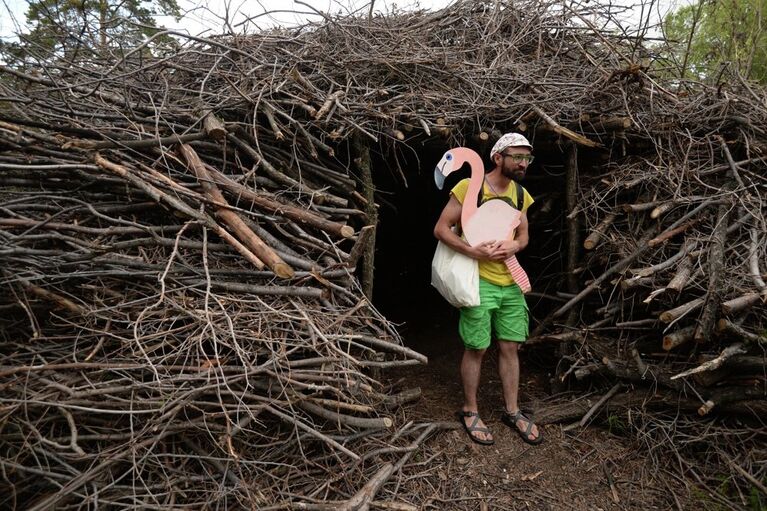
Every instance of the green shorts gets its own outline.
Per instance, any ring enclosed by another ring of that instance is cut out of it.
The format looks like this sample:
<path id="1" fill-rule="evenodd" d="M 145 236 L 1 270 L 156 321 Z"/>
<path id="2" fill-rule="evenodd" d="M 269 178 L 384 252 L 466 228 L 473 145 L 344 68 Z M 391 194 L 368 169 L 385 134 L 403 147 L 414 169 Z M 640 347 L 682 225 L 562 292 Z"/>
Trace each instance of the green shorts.
<path id="1" fill-rule="evenodd" d="M 465 307 L 460 309 L 459 332 L 467 349 L 478 350 L 487 348 L 491 341 L 491 330 L 497 339 L 504 341 L 524 342 L 528 335 L 528 327 L 529 323 L 528 310 L 524 295 L 518 285 L 498 286 L 480 278 L 480 305 L 475 307 Z"/>

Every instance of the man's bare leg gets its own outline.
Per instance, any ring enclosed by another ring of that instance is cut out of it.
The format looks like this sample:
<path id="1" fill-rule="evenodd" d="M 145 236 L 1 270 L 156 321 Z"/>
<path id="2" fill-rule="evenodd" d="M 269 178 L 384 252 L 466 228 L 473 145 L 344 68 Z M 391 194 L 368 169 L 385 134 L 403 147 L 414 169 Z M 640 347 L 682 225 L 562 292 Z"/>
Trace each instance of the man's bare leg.
<path id="1" fill-rule="evenodd" d="M 513 414 L 519 410 L 518 403 L 519 379 L 520 375 L 518 351 L 519 343 L 511 341 L 499 341 L 499 354 L 498 369 L 502 384 L 506 410 L 508 413 Z M 532 440 L 538 438 L 538 428 L 534 425 L 531 431 Z M 516 421 L 517 427 L 524 431 L 527 425 L 524 421 Z"/>
<path id="2" fill-rule="evenodd" d="M 466 411 L 478 412 L 477 394 L 480 380 L 482 358 L 487 350 L 473 350 L 465 349 L 462 359 L 460 370 L 464 395 L 464 403 L 463 410 Z M 477 438 L 484 440 L 492 440 L 492 434 L 483 432 L 477 432 L 472 434 Z M 464 417 L 463 419 L 467 426 L 471 425 L 473 418 L 469 417 Z M 485 427 L 484 423 L 480 420 L 476 425 L 478 427 Z"/>

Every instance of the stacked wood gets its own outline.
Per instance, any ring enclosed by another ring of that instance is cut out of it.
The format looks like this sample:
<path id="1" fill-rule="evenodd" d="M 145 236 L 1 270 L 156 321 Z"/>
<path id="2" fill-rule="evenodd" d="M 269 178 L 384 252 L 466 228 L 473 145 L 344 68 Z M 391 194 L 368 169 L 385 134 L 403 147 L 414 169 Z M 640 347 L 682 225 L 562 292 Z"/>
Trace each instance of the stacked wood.
<path id="1" fill-rule="evenodd" d="M 591 226 L 591 252 L 584 256 L 580 276 L 587 284 L 563 305 L 556 307 L 535 334 L 532 342 L 557 339 L 557 324 L 567 312 L 575 309 L 583 322 L 580 328 L 564 330 L 570 336 L 576 335 L 590 354 L 579 359 L 578 365 L 590 366 L 604 357 L 623 360 L 633 366 L 634 374 L 646 373 L 648 367 L 674 374 L 695 388 L 703 402 L 713 402 L 708 396 L 719 392 L 730 380 L 717 379 L 717 388 L 707 388 L 689 376 L 719 369 L 719 365 L 700 365 L 695 353 L 703 353 L 705 357 L 726 357 L 739 351 L 762 355 L 765 341 L 767 290 L 762 277 L 767 264 L 764 194 L 765 164 L 752 161 L 747 151 L 734 161 L 732 151 L 744 151 L 760 137 L 758 130 L 750 134 L 744 131 L 741 139 L 725 145 L 719 137 L 706 136 L 685 146 L 689 160 L 676 171 L 663 162 L 674 162 L 672 154 L 664 155 L 665 160 L 641 158 L 614 167 L 608 180 L 601 176 L 583 184 L 580 213 Z M 765 358 L 759 369 L 749 374 L 758 395 L 765 399 Z M 729 401 L 753 401 L 754 393 L 745 391 L 728 397 Z M 767 121 L 767 109 L 754 108 L 753 118 Z M 731 384 L 738 388 L 745 374 L 733 374 Z M 632 348 L 640 354 L 642 363 L 630 361 Z M 615 338 L 615 343 L 589 342 L 595 339 Z M 707 169 L 718 169 L 704 179 L 700 177 Z M 715 150 L 702 145 L 709 139 Z M 676 196 L 666 197 L 673 185 Z M 602 206 L 607 203 L 614 205 L 607 210 Z"/>
<path id="2" fill-rule="evenodd" d="M 169 506 L 183 495 L 184 507 L 204 507 L 218 500 L 258 507 L 291 500 L 293 491 L 321 480 L 339 463 L 347 468 L 338 487 L 367 480 L 369 468 L 361 462 L 382 444 L 399 449 L 414 442 L 409 432 L 396 439 L 392 412 L 418 393 L 400 396 L 371 376 L 373 369 L 427 362 L 425 357 L 403 346 L 399 335 L 356 288 L 353 262 L 343 248 L 353 249 L 356 235 L 344 237 L 348 227 L 328 213 L 287 204 L 266 190 L 245 187 L 229 174 L 218 188 L 213 164 L 189 145 L 145 151 L 69 152 L 69 156 L 56 145 L 41 145 L 21 127 L 5 123 L 5 135 L 15 129 L 14 148 L 3 154 L 2 231 L 2 363 L 0 370 L 3 392 L 2 466 L 20 509 L 46 509 L 91 499 L 118 507 L 134 500 L 151 502 L 161 485 L 167 491 L 158 503 Z"/>
<path id="3" fill-rule="evenodd" d="M 500 133 L 518 128 L 533 140 L 538 155 L 569 166 L 563 174 L 543 166 L 551 210 L 564 192 L 569 210 L 558 218 L 567 234 L 566 279 L 557 271 L 530 272 L 540 296 L 567 297 L 550 311 L 532 307 L 540 321 L 532 341 L 573 344 L 563 355 L 561 378 L 576 388 L 607 383 L 603 395 L 578 411 L 582 425 L 612 406 L 691 410 L 706 416 L 762 410 L 765 398 L 765 236 L 767 109 L 764 91 L 733 76 L 727 88 L 664 80 L 643 62 L 652 55 L 640 38 L 599 28 L 620 25 L 613 7 L 555 2 L 464 2 L 437 12 L 402 13 L 385 17 L 325 17 L 321 23 L 245 36 L 189 37 L 168 31 L 177 44 L 160 57 L 133 50 L 80 61 L 76 55 L 8 55 L 0 69 L 0 231 L 2 334 L 0 464 L 17 508 L 36 509 L 101 503 L 113 507 L 252 507 L 266 509 L 367 509 L 381 493 L 380 509 L 407 509 L 400 485 L 385 485 L 437 425 L 414 425 L 393 411 L 418 393 L 401 394 L 379 381 L 377 369 L 426 362 L 425 357 L 405 347 L 395 328 L 370 305 L 377 219 L 375 172 L 396 172 L 406 182 L 415 171 L 401 166 L 401 150 L 416 154 L 423 145 L 490 147 Z M 376 167 L 374 154 L 390 155 L 385 168 Z M 543 236 L 531 211 L 533 242 Z"/>

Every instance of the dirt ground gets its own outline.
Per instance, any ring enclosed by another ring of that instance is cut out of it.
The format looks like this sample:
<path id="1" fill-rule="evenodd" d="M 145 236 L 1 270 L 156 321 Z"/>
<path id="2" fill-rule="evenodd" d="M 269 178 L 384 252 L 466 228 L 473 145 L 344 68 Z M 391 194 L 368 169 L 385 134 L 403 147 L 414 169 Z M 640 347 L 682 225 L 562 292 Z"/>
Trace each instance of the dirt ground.
<path id="1" fill-rule="evenodd" d="M 503 407 L 501 387 L 496 369 L 497 349 L 493 344 L 484 361 L 480 391 L 480 414 L 494 435 L 495 445 L 481 446 L 470 441 L 463 429 L 447 431 L 429 440 L 430 470 L 438 475 L 425 484 L 424 501 L 417 504 L 423 509 L 512 509 L 561 510 L 701 509 L 700 505 L 693 502 L 682 484 L 665 474 L 657 474 L 652 464 L 642 456 L 641 448 L 629 438 L 619 436 L 598 425 L 567 432 L 559 424 L 542 427 L 545 440 L 540 446 L 530 446 L 500 420 Z M 416 420 L 455 421 L 454 414 L 462 406 L 462 393 L 458 371 L 462 347 L 456 332 L 456 323 L 452 317 L 431 325 L 405 326 L 403 333 L 406 345 L 428 356 L 430 364 L 391 371 L 388 375 L 399 388 L 421 387 L 422 399 L 408 410 L 409 417 Z M 529 352 L 522 355 L 520 407 L 533 415 L 550 399 L 548 392 L 551 364 Z"/>

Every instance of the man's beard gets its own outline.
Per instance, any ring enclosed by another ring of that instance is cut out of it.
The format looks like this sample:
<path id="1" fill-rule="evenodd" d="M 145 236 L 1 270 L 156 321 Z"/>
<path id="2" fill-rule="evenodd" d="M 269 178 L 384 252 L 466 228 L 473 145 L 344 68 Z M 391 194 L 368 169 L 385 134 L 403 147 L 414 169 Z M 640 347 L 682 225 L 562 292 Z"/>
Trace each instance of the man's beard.
<path id="1" fill-rule="evenodd" d="M 504 166 L 502 169 L 502 173 L 506 178 L 511 179 L 518 181 L 524 178 L 526 174 L 526 170 L 521 168 L 509 169 Z"/>

